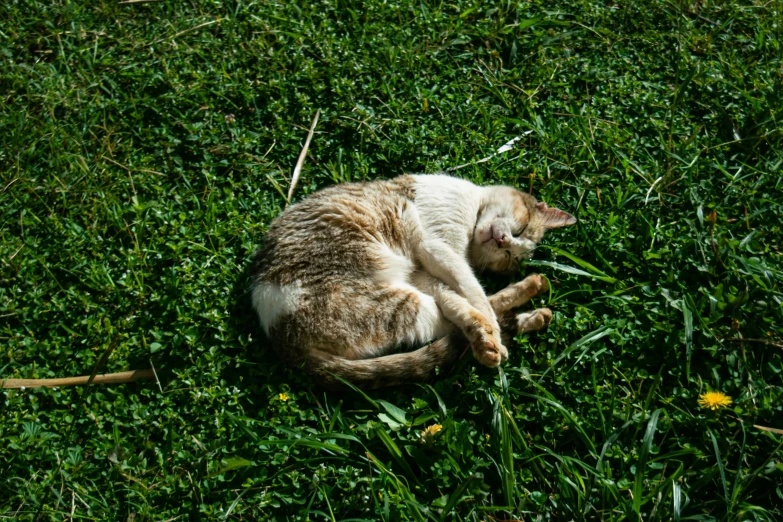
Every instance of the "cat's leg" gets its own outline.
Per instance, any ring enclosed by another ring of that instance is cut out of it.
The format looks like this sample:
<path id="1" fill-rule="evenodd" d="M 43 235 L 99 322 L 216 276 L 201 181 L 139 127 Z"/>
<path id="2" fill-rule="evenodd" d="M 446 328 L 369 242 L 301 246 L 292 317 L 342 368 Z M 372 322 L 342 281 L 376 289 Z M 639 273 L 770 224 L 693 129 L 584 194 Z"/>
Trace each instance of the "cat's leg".
<path id="1" fill-rule="evenodd" d="M 438 282 L 437 290 L 433 295 L 444 314 L 462 330 L 470 341 L 474 356 L 480 363 L 490 367 L 496 367 L 507 358 L 507 350 L 503 345 L 499 322 L 489 300 L 466 259 L 454 252 L 446 243 L 426 239 L 419 245 L 417 256 L 427 274 Z"/>
<path id="2" fill-rule="evenodd" d="M 536 331 L 544 328 L 550 324 L 552 319 L 552 312 L 547 308 L 540 308 L 527 313 L 516 314 L 510 311 L 526 303 L 531 299 L 548 291 L 549 287 L 547 279 L 537 274 L 532 274 L 519 282 L 511 285 L 491 296 L 490 300 L 504 332 L 512 334 Z"/>
<path id="3" fill-rule="evenodd" d="M 342 381 L 334 377 L 346 380 L 363 389 L 371 389 L 401 384 L 407 382 L 418 382 L 432 380 L 457 361 L 468 347 L 468 339 L 452 326 L 452 333 L 445 335 L 415 351 L 382 355 L 372 358 L 346 358 L 344 354 L 337 355 L 319 350 L 311 350 L 305 362 L 306 366 L 321 384 L 329 388 L 337 389 L 342 386 Z M 503 333 L 514 332 L 525 325 L 520 326 L 513 320 L 515 316 L 510 314 L 511 322 Z M 538 314 L 535 311 L 525 315 Z"/>
<path id="4" fill-rule="evenodd" d="M 489 299 L 491 306 L 498 317 L 508 311 L 527 303 L 531 299 L 548 291 L 549 287 L 547 279 L 538 274 L 531 274 L 521 281 L 510 285 L 504 289 L 490 296 Z"/>
<path id="5" fill-rule="evenodd" d="M 475 275 L 463 251 L 458 252 L 442 237 L 424 230 L 416 208 L 413 204 L 407 208 L 401 217 L 405 227 L 408 231 L 408 240 L 413 256 L 413 260 L 422 266 L 424 271 L 444 284 L 470 304 L 474 313 L 476 322 L 482 325 L 481 332 L 488 332 L 490 339 L 486 344 L 491 352 L 505 351 L 501 341 L 499 323 L 487 296 Z M 483 324 L 488 324 L 490 328 L 483 328 Z"/>
<path id="6" fill-rule="evenodd" d="M 484 321 L 482 316 L 465 298 L 453 291 L 446 285 L 426 272 L 418 271 L 412 275 L 412 283 L 426 294 L 431 294 L 446 318 L 462 330 L 469 341 L 475 358 L 484 365 L 494 367 L 507 359 L 508 355 L 507 349 L 501 344 L 494 343 L 494 338 L 503 332 L 512 335 L 539 330 L 548 326 L 553 316 L 549 309 L 543 308 L 515 315 L 511 310 L 526 303 L 534 297 L 548 291 L 549 287 L 546 279 L 535 273 L 518 282 L 488 297 L 494 312 L 501 321 L 502 331 Z"/>
<path id="7" fill-rule="evenodd" d="M 494 368 L 507 359 L 508 353 L 504 345 L 496 340 L 500 338 L 501 332 L 499 325 L 493 325 L 487 320 L 486 316 L 470 304 L 467 299 L 455 292 L 445 284 L 424 271 L 418 271 L 412 275 L 411 280 L 415 287 L 432 296 L 444 317 L 459 328 L 469 340 L 474 356 L 481 364 Z"/>
<path id="8" fill-rule="evenodd" d="M 416 257 L 427 273 L 444 283 L 455 292 L 463 297 L 475 308 L 486 315 L 488 320 L 496 326 L 496 319 L 491 305 L 487 296 L 475 275 L 466 258 L 453 250 L 448 244 L 441 240 L 424 237 L 416 246 Z"/>
<path id="9" fill-rule="evenodd" d="M 453 332 L 456 327 L 442 313 L 434 297 L 407 283 L 398 282 L 394 284 L 371 285 L 376 288 L 341 289 L 332 293 L 318 314 L 300 318 L 301 323 L 318 321 L 318 327 L 312 329 L 315 340 L 312 346 L 353 360 L 377 358 L 396 351 L 405 346 L 420 346 Z"/>
<path id="10" fill-rule="evenodd" d="M 455 329 L 453 322 L 449 321 L 440 310 L 434 297 L 426 294 L 413 287 L 406 287 L 403 289 L 414 296 L 418 303 L 418 307 L 412 331 L 405 337 L 400 337 L 397 344 L 404 343 L 411 345 L 420 345 L 442 337 L 447 334 L 452 333 Z"/>
<path id="11" fill-rule="evenodd" d="M 513 320 L 512 325 L 515 325 L 518 333 L 523 333 L 541 330 L 549 325 L 552 319 L 552 313 L 550 309 L 546 308 L 540 308 L 529 312 L 516 315 Z"/>

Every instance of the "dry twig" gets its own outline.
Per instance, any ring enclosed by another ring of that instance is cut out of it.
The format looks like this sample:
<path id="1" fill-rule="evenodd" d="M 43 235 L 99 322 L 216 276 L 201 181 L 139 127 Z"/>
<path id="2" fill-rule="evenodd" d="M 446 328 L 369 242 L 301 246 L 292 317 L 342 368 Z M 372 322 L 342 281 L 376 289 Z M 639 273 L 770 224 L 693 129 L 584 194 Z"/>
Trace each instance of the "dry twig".
<path id="1" fill-rule="evenodd" d="M 760 343 L 770 345 L 779 348 L 783 349 L 783 344 L 774 341 L 769 339 L 755 338 L 724 338 L 723 341 L 734 342 L 749 342 Z"/>
<path id="2" fill-rule="evenodd" d="M 76 377 L 45 379 L 7 379 L 0 381 L 2 384 L 1 388 L 12 389 L 63 386 L 84 385 L 90 383 L 90 376 L 80 376 Z M 91 382 L 93 384 L 112 384 L 129 383 L 140 379 L 147 380 L 152 380 L 155 376 L 152 369 L 147 369 L 109 374 L 95 375 Z"/>
<path id="3" fill-rule="evenodd" d="M 778 434 L 783 436 L 783 430 L 775 428 L 773 428 L 757 425 L 752 425 L 756 428 L 765 431 Z"/>
<path id="4" fill-rule="evenodd" d="M 291 182 L 287 196 L 287 203 L 290 203 L 291 199 L 300 176 L 300 175 L 311 140 L 320 115 L 320 108 L 316 113 L 311 125 L 307 138 L 298 158 L 296 165 L 294 169 Z"/>

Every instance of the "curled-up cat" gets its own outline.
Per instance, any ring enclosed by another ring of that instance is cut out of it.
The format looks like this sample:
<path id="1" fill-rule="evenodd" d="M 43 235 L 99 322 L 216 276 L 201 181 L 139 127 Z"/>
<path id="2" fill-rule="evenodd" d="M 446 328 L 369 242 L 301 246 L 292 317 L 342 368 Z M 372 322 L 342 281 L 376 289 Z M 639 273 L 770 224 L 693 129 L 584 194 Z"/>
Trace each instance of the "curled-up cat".
<path id="1" fill-rule="evenodd" d="M 459 358 L 469 346 L 479 363 L 495 368 L 508 357 L 502 336 L 541 329 L 551 322 L 551 312 L 546 308 L 516 315 L 512 310 L 548 289 L 545 279 L 535 274 L 491 296 L 486 295 L 473 271 L 513 272 L 521 259 L 530 258 L 546 230 L 574 224 L 576 218 L 513 188 L 502 186 L 481 187 L 464 180 L 443 175 L 405 175 L 391 180 L 343 184 L 320 190 L 284 211 L 271 225 L 253 261 L 252 300 L 263 327 L 278 354 L 290 364 L 303 367 L 326 386 L 339 383 L 335 376 L 367 389 L 430 379 L 442 368 Z"/>

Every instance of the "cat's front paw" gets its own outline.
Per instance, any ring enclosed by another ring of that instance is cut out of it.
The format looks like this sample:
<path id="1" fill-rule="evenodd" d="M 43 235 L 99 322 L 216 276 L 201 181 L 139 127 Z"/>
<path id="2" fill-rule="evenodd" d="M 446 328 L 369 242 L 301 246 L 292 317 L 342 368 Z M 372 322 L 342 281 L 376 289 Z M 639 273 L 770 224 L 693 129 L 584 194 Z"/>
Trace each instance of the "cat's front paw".
<path id="1" fill-rule="evenodd" d="M 507 359 L 507 353 L 506 348 L 490 335 L 482 335 L 471 343 L 474 358 L 481 364 L 491 368 L 498 367 L 503 361 Z"/>
<path id="2" fill-rule="evenodd" d="M 482 364 L 489 367 L 497 367 L 508 358 L 508 353 L 499 338 L 500 331 L 499 327 L 493 327 L 486 317 L 477 313 L 473 317 L 473 324 L 468 327 L 465 332 L 470 341 L 473 354 L 476 360 Z"/>

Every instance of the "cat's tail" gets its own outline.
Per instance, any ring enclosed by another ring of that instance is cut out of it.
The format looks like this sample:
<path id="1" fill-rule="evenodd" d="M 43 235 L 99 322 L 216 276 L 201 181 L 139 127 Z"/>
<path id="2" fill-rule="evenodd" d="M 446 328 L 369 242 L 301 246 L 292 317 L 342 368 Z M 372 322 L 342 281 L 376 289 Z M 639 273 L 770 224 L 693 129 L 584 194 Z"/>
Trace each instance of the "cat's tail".
<path id="1" fill-rule="evenodd" d="M 457 361 L 468 347 L 467 339 L 458 331 L 414 351 L 361 360 L 352 360 L 330 354 L 315 351 L 310 353 L 306 365 L 307 369 L 320 384 L 328 388 L 338 388 L 343 384 L 341 379 L 363 389 L 372 389 L 408 383 L 433 380 L 440 373 L 448 371 L 453 363 Z"/>

